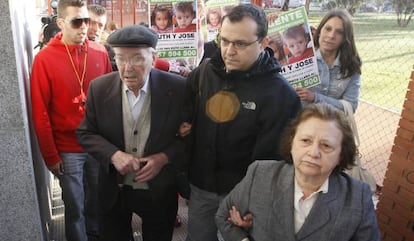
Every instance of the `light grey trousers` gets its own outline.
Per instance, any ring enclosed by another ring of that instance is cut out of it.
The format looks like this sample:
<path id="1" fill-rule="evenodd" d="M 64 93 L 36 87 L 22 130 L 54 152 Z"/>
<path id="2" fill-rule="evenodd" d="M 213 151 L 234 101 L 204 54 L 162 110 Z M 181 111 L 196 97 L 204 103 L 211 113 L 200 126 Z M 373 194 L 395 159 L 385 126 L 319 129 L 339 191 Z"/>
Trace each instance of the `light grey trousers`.
<path id="1" fill-rule="evenodd" d="M 186 241 L 218 241 L 217 227 L 215 221 L 215 215 L 221 202 L 226 195 L 221 195 L 203 190 L 195 186 L 190 184 L 191 190 L 191 194 L 188 207 L 188 232 L 187 236 Z"/>

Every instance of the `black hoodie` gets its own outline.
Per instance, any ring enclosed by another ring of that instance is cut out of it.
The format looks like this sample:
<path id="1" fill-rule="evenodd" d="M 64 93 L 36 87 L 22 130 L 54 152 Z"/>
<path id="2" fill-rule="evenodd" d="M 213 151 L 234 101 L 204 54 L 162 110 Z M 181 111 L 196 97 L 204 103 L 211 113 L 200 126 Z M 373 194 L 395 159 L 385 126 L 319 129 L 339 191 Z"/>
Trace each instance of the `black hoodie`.
<path id="1" fill-rule="evenodd" d="M 245 175 L 248 167 L 254 160 L 279 160 L 278 144 L 283 131 L 289 122 L 301 108 L 300 100 L 294 90 L 280 73 L 280 66 L 269 48 L 260 54 L 258 59 L 248 71 L 233 71 L 227 72 L 219 51 L 207 62 L 201 65 L 192 72 L 188 79 L 187 88 L 189 109 L 194 113 L 192 117 L 193 123 L 193 139 L 189 170 L 190 183 L 207 191 L 221 194 L 228 193 Z M 198 86 L 201 81 L 200 89 Z"/>

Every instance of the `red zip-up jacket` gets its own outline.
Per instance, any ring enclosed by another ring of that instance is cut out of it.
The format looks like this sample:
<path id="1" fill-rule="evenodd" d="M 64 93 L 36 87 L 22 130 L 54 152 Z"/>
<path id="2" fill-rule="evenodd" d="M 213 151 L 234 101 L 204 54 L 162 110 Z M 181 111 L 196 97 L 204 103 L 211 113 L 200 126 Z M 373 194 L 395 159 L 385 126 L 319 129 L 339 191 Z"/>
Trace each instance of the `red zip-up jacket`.
<path id="1" fill-rule="evenodd" d="M 35 56 L 33 64 L 30 83 L 32 111 L 32 116 L 37 138 L 41 152 L 47 166 L 52 166 L 61 161 L 59 152 L 65 152 L 80 153 L 84 151 L 78 143 L 75 131 L 83 118 L 84 114 L 80 107 L 80 103 L 76 103 L 76 97 L 80 96 L 81 92 L 79 80 L 76 75 L 75 68 L 81 80 L 84 68 L 85 53 L 87 54 L 86 67 L 86 71 L 83 83 L 83 90 L 86 96 L 90 81 L 97 77 L 112 71 L 106 48 L 102 45 L 86 39 L 84 45 L 67 45 L 68 49 L 72 57 L 73 65 L 70 59 L 67 51 L 65 45 L 61 42 L 62 34 L 58 34 Z"/>

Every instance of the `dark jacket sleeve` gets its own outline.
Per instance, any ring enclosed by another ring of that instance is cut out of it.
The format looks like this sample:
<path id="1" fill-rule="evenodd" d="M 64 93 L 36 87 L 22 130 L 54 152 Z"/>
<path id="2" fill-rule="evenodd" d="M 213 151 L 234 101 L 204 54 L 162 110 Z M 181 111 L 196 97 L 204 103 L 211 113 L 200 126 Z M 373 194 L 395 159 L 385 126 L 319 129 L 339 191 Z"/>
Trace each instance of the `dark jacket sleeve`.
<path id="1" fill-rule="evenodd" d="M 248 237 L 248 232 L 242 228 L 238 226 L 234 225 L 227 221 L 229 217 L 229 211 L 234 205 L 239 212 L 241 216 L 246 215 L 249 211 L 249 200 L 251 196 L 250 192 L 254 181 L 255 173 L 258 166 L 257 161 L 249 166 L 247 173 L 240 183 L 236 185 L 234 189 L 227 195 L 221 203 L 217 212 L 215 216 L 217 227 L 225 240 L 241 240 Z"/>
<path id="2" fill-rule="evenodd" d="M 372 193 L 370 187 L 366 183 L 362 183 L 363 186 L 362 191 L 362 208 L 361 221 L 358 227 L 352 240 L 359 241 L 368 240 L 377 241 L 381 240 L 381 236 L 379 231 L 378 226 L 375 210 L 373 204 L 372 197 Z"/>
<path id="3" fill-rule="evenodd" d="M 108 171 L 108 169 L 111 164 L 111 158 L 114 153 L 119 150 L 124 150 L 123 132 L 122 125 L 122 105 L 120 97 L 112 98 L 121 91 L 121 86 L 120 81 L 115 77 L 119 74 L 117 72 L 113 72 L 108 76 L 104 76 L 93 81 L 92 81 L 88 90 L 88 95 L 86 105 L 86 113 L 83 120 L 77 129 L 78 141 L 85 150 L 104 165 L 105 170 Z"/>

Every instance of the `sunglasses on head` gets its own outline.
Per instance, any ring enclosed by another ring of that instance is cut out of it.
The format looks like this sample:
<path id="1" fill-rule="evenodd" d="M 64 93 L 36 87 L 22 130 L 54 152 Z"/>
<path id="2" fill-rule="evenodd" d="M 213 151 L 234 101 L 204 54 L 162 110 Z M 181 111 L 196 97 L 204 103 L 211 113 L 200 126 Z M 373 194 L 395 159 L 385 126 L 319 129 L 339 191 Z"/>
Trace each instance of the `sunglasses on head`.
<path id="1" fill-rule="evenodd" d="M 75 18 L 71 20 L 70 19 L 71 26 L 74 28 L 80 28 L 82 25 L 84 23 L 89 26 L 90 22 L 90 18 Z"/>

